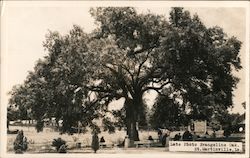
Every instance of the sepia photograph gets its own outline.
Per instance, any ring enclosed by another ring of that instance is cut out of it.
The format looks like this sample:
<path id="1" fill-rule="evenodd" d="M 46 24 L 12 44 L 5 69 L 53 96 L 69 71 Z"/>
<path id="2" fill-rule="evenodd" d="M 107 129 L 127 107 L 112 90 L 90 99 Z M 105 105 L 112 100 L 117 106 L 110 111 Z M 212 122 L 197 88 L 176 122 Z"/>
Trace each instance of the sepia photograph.
<path id="1" fill-rule="evenodd" d="M 0 144 L 2 157 L 152 157 L 236 157 L 245 158 L 249 157 L 249 20 L 249 2 L 219 1 L 202 2 L 192 1 L 67 1 L 1 1 L 1 139 Z"/>

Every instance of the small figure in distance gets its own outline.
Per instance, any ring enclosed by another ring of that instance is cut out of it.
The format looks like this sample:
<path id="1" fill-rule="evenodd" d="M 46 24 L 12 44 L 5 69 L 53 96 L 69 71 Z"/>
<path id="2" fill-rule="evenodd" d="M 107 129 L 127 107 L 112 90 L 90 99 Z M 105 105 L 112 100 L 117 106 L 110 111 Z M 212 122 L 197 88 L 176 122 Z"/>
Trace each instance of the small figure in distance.
<path id="1" fill-rule="evenodd" d="M 154 140 L 151 135 L 148 137 L 148 140 L 153 141 Z"/>
<path id="2" fill-rule="evenodd" d="M 174 141 L 178 141 L 181 140 L 181 134 L 179 133 L 177 134 L 175 134 L 174 139 Z"/>
<path id="3" fill-rule="evenodd" d="M 177 133 L 176 133 L 173 140 L 176 141 L 180 140 L 179 139 L 179 137 Z"/>
<path id="4" fill-rule="evenodd" d="M 216 138 L 216 134 L 215 130 L 213 130 L 212 137 L 212 138 Z"/>
<path id="5" fill-rule="evenodd" d="M 103 143 L 105 142 L 105 140 L 103 136 L 100 138 L 100 142 Z"/>
<path id="6" fill-rule="evenodd" d="M 210 138 L 210 136 L 206 130 L 206 132 L 204 138 Z"/>
<path id="7" fill-rule="evenodd" d="M 100 138 L 100 144 L 102 147 L 106 147 L 105 140 L 103 136 Z"/>
<path id="8" fill-rule="evenodd" d="M 193 134 L 193 141 L 197 140 L 198 136 L 195 131 Z"/>
<path id="9" fill-rule="evenodd" d="M 190 136 L 190 133 L 187 129 L 183 134 L 182 139 L 183 137 L 183 141 L 188 141 Z"/>
<path id="10" fill-rule="evenodd" d="M 178 132 L 178 140 L 181 140 L 181 136 L 182 137 L 180 132 L 179 134 Z"/>
<path id="11" fill-rule="evenodd" d="M 160 128 L 158 128 L 158 134 L 159 142 L 163 141 L 162 140 L 162 132 Z"/>
<path id="12" fill-rule="evenodd" d="M 191 132 L 189 132 L 188 136 L 188 140 L 193 140 L 193 136 Z"/>
<path id="13" fill-rule="evenodd" d="M 165 147 L 166 145 L 166 140 L 168 136 L 167 133 L 165 133 L 162 138 L 162 146 Z"/>

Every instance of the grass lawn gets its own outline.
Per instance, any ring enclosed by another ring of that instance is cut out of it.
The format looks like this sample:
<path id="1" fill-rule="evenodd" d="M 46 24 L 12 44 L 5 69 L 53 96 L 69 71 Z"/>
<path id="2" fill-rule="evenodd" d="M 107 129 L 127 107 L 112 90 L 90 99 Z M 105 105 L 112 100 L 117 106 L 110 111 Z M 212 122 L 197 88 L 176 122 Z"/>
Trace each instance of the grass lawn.
<path id="1" fill-rule="evenodd" d="M 50 128 L 44 128 L 43 132 L 37 133 L 34 127 L 16 126 L 10 126 L 10 130 L 23 130 L 24 135 L 27 139 L 29 143 L 28 145 L 28 149 L 25 153 L 56 153 L 55 148 L 51 146 L 53 139 L 59 138 L 59 137 L 66 141 L 66 144 L 68 149 L 68 153 L 93 153 L 93 151 L 90 146 L 91 146 L 92 137 L 91 132 L 70 135 L 66 134 L 59 134 L 59 132 L 56 132 Z M 116 146 L 121 143 L 122 143 L 127 132 L 123 130 L 119 131 L 118 130 L 114 133 L 102 132 L 98 135 L 100 139 L 103 136 L 108 147 L 99 148 L 98 153 L 106 153 L 110 154 L 121 153 L 161 153 L 169 151 L 167 147 L 149 147 L 142 146 L 138 148 L 120 148 Z M 147 140 L 150 135 L 151 135 L 153 139 L 158 139 L 157 131 L 139 131 L 140 140 Z M 14 153 L 13 144 L 17 134 L 7 134 L 7 152 Z M 236 135 L 231 137 L 229 141 L 240 141 L 244 139 L 244 135 Z M 212 140 L 200 140 L 203 141 L 223 141 L 224 138 L 220 137 L 215 140 L 211 139 Z M 81 147 L 79 149 L 76 145 L 77 143 L 81 143 Z M 244 141 L 243 142 L 243 151 L 245 147 Z"/>
<path id="2" fill-rule="evenodd" d="M 66 141 L 69 149 L 75 150 L 76 146 L 76 142 L 80 142 L 82 147 L 84 147 L 83 150 L 89 151 L 87 150 L 91 145 L 92 137 L 91 132 L 70 135 L 66 134 L 61 134 L 60 136 L 59 132 L 55 132 L 50 128 L 44 128 L 43 132 L 41 132 L 37 133 L 34 127 L 14 126 L 10 126 L 10 130 L 16 130 L 14 129 L 23 130 L 25 138 L 26 136 L 27 138 L 29 143 L 27 152 L 42 152 L 40 151 L 49 152 L 55 152 L 51 146 L 53 139 L 61 137 L 62 139 Z M 122 143 L 125 137 L 126 133 L 124 130 L 119 131 L 118 130 L 114 133 L 102 132 L 98 135 L 100 139 L 103 136 L 105 140 L 106 144 L 112 144 L 116 145 Z M 139 131 L 139 134 L 140 140 L 147 140 L 149 135 L 151 135 L 154 139 L 158 139 L 157 131 Z M 7 139 L 7 151 L 10 152 L 14 152 L 13 147 L 13 143 L 15 139 L 17 134 L 8 134 Z"/>

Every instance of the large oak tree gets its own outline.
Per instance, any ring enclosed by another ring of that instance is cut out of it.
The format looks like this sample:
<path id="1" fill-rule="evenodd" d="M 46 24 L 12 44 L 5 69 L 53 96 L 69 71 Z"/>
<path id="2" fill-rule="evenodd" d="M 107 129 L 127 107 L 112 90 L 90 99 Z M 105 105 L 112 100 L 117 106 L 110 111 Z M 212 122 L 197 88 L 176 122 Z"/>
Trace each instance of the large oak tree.
<path id="1" fill-rule="evenodd" d="M 192 119 L 208 119 L 215 110 L 219 112 L 232 106 L 232 92 L 238 80 L 231 71 L 241 69 L 239 54 L 241 43 L 234 37 L 228 37 L 220 27 L 207 28 L 202 22 L 197 15 L 192 16 L 182 8 L 172 8 L 169 21 L 163 16 L 150 13 L 144 14 L 138 14 L 135 8 L 125 7 L 102 7 L 90 9 L 90 13 L 96 21 L 97 27 L 93 32 L 86 34 L 80 27 L 76 26 L 68 34 L 63 36 L 55 32 L 48 35 L 44 45 L 50 54 L 37 63 L 34 71 L 24 85 L 34 84 L 31 89 L 34 102 L 30 104 L 34 115 L 40 114 L 35 119 L 54 117 L 58 120 L 63 120 L 63 131 L 66 132 L 81 122 L 83 126 L 95 126 L 93 120 L 99 117 L 105 120 L 106 125 L 112 125 L 106 114 L 110 113 L 117 117 L 122 119 L 131 141 L 138 140 L 137 122 L 145 119 L 145 112 L 144 93 L 150 91 L 157 91 L 159 95 L 168 97 L 174 101 L 181 100 L 180 105 L 184 111 L 189 111 Z M 108 106 L 113 100 L 125 99 L 123 109 L 116 111 L 109 111 Z M 19 104 L 19 106 L 26 106 L 27 101 Z M 12 98 L 17 96 L 13 89 Z"/>

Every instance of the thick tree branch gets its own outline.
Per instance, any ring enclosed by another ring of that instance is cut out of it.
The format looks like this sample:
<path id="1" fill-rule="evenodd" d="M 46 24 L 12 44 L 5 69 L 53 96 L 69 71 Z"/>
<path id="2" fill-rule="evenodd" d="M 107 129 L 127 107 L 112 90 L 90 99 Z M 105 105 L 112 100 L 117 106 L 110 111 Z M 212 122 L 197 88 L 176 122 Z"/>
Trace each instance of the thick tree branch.
<path id="1" fill-rule="evenodd" d="M 139 81 L 139 76 L 141 72 L 142 67 L 144 64 L 148 59 L 149 55 L 151 52 L 152 51 L 148 51 L 146 57 L 139 65 L 136 77 L 136 85 Z"/>
<path id="2" fill-rule="evenodd" d="M 167 85 L 173 83 L 170 81 L 168 81 L 162 84 L 161 85 L 160 87 L 150 86 L 145 87 L 142 91 L 144 92 L 150 90 L 154 90 L 158 92 L 158 91 L 162 89 Z"/>

